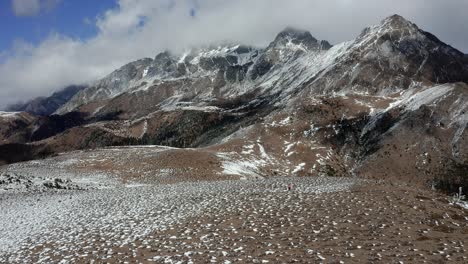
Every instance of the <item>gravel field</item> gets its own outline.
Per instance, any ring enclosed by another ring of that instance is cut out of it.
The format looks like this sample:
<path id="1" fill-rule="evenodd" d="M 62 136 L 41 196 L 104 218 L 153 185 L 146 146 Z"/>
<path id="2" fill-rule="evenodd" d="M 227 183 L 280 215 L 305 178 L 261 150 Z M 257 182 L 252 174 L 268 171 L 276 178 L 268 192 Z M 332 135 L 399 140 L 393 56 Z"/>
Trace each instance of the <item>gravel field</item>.
<path id="1" fill-rule="evenodd" d="M 0 263 L 72 263 L 81 262 L 86 263 L 96 259 L 100 262 L 125 262 L 125 257 L 139 257 L 139 249 L 158 242 L 153 234 L 168 232 L 179 226 L 183 226 L 185 221 L 199 217 L 216 216 L 218 212 L 228 213 L 238 207 L 249 205 L 249 198 L 256 202 L 260 196 L 267 203 L 277 197 L 288 200 L 295 197 L 302 201 L 306 197 L 315 197 L 326 193 L 347 191 L 358 182 L 354 179 L 342 178 L 275 178 L 251 181 L 194 182 L 169 185 L 126 185 L 105 189 L 76 190 L 30 193 L 8 193 L 0 194 L 0 207 L 2 211 L 0 215 Z M 154 261 L 172 263 L 171 259 L 153 258 Z M 293 190 L 288 192 L 286 186 L 293 183 Z M 282 202 L 278 201 L 277 206 L 282 207 Z M 112 259 L 120 255 L 122 259 Z M 145 246 L 136 246 L 141 242 Z"/>

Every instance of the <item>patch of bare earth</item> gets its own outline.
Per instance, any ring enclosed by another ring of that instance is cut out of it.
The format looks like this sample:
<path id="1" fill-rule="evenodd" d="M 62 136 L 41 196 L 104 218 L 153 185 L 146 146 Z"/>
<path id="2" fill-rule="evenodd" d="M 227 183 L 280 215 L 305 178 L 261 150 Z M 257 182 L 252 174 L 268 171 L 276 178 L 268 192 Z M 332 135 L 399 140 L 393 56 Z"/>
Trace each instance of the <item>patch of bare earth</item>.
<path id="1" fill-rule="evenodd" d="M 141 183 L 162 184 L 170 184 L 182 182 L 201 181 L 208 181 L 232 179 L 239 179 L 235 176 L 227 176 L 222 174 L 221 164 L 217 157 L 212 152 L 201 149 L 182 149 L 158 147 L 124 148 L 126 147 L 116 147 L 96 151 L 84 152 L 78 154 L 79 163 L 73 165 L 71 169 L 80 172 L 99 172 L 117 176 L 124 182 L 129 182 L 136 181 Z"/>

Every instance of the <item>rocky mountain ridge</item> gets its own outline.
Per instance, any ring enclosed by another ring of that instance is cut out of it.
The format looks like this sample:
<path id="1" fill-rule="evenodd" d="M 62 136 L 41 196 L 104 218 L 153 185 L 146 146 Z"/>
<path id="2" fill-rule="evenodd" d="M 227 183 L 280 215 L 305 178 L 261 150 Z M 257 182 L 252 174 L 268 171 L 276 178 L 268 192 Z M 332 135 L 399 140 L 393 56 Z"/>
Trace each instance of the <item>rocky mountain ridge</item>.
<path id="1" fill-rule="evenodd" d="M 77 95 L 67 104 L 56 112 L 60 114 L 85 106 L 89 102 L 112 100 L 118 101 L 120 97 L 130 97 L 136 93 L 141 97 L 149 95 L 153 97 L 160 96 L 151 102 L 158 104 L 162 107 L 169 106 L 182 101 L 189 101 L 204 105 L 217 101 L 241 96 L 253 92 L 263 86 L 263 91 L 271 88 L 267 81 L 284 70 L 284 66 L 290 64 L 293 68 L 296 58 L 302 58 L 302 62 L 311 59 L 319 59 L 331 45 L 326 42 L 319 42 L 308 32 L 288 28 L 278 34 L 275 40 L 265 49 L 261 49 L 239 45 L 221 46 L 213 48 L 194 50 L 178 56 L 165 52 L 157 55 L 154 60 L 150 59 L 144 59 L 126 65 Z M 162 95 L 162 90 L 156 95 L 151 94 L 161 86 L 163 90 L 167 90 L 166 86 L 176 86 L 172 90 L 177 89 L 177 91 Z"/>
<path id="2" fill-rule="evenodd" d="M 339 44 L 333 47 L 327 42 L 316 40 L 309 32 L 288 28 L 278 34 L 274 41 L 265 49 L 258 49 L 239 45 L 218 47 L 214 49 L 205 49 L 188 52 L 180 56 L 173 55 L 167 52 L 159 54 L 153 59 L 143 59 L 126 65 L 77 95 L 56 113 L 63 113 L 76 109 L 90 102 L 111 100 L 121 96 L 130 96 L 134 93 L 148 94 L 152 90 L 158 90 L 161 84 L 175 83 L 176 89 L 183 86 L 185 90 L 159 98 L 161 106 L 178 102 L 182 100 L 203 103 L 213 102 L 220 98 L 237 97 L 260 89 L 262 94 L 270 94 L 286 89 L 299 89 L 308 80 L 313 87 L 313 94 L 328 94 L 332 92 L 351 92 L 377 94 L 393 93 L 411 86 L 420 86 L 451 82 L 468 82 L 468 62 L 464 54 L 445 44 L 429 33 L 421 30 L 415 25 L 399 16 L 395 15 L 383 20 L 379 25 L 365 29 L 355 40 Z M 188 82 L 182 85 L 181 81 Z"/>

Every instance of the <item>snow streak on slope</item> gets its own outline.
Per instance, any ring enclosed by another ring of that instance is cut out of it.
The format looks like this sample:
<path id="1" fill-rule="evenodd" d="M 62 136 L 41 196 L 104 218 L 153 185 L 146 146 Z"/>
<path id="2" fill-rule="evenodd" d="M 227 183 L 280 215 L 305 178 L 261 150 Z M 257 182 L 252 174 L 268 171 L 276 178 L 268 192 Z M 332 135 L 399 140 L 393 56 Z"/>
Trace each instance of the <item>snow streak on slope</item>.
<path id="1" fill-rule="evenodd" d="M 457 92 L 458 84 L 445 84 L 426 88 L 418 90 L 414 89 L 403 92 L 401 96 L 392 103 L 385 109 L 374 111 L 368 123 L 364 128 L 361 135 L 362 136 L 373 129 L 379 120 L 387 113 L 394 110 L 402 111 L 404 113 L 413 112 L 418 110 L 423 106 L 435 108 L 439 107 L 440 109 L 445 104 L 449 104 L 448 128 L 452 127 L 455 128 L 455 132 L 452 142 L 453 145 L 457 144 L 468 125 L 468 109 L 467 96 L 463 93 Z M 451 97 L 457 97 L 455 99 Z"/>
<path id="2" fill-rule="evenodd" d="M 428 88 L 421 90 L 410 90 L 403 93 L 397 100 L 390 104 L 390 106 L 383 111 L 385 112 L 397 108 L 403 108 L 409 111 L 414 111 L 418 109 L 423 105 L 434 105 L 438 103 L 438 101 L 450 95 L 450 92 L 454 90 L 454 86 L 450 84 L 446 84 L 444 85 L 436 86 Z"/>
<path id="3" fill-rule="evenodd" d="M 304 84 L 304 83 L 317 76 L 317 74 L 323 75 L 327 70 L 332 68 L 337 59 L 344 55 L 352 43 L 353 42 L 344 42 L 333 47 L 329 50 L 325 51 L 311 51 L 296 59 L 289 58 L 288 63 L 271 72 L 261 79 L 258 85 L 266 90 L 273 88 L 274 92 L 282 91 L 287 94 L 297 88 Z"/>
<path id="4" fill-rule="evenodd" d="M 18 118 L 18 114 L 19 116 L 20 112 L 6 112 L 0 111 L 0 118 L 4 118 L 9 119 L 14 118 Z"/>

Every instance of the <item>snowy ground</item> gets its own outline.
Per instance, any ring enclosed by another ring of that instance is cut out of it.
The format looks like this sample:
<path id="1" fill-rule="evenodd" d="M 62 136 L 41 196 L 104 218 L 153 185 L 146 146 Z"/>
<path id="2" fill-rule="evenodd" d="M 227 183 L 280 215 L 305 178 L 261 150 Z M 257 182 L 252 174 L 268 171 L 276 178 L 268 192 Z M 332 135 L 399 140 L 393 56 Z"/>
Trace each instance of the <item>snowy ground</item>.
<path id="1" fill-rule="evenodd" d="M 75 158 L 77 154 L 73 152 L 72 156 L 60 156 L 42 160 L 35 160 L 27 162 L 17 163 L 0 167 L 0 194 L 5 193 L 28 193 L 47 192 L 65 190 L 85 190 L 94 189 L 113 188 L 122 185 L 121 181 L 116 177 L 105 172 L 96 170 L 84 172 L 85 171 L 78 171 L 72 167 L 83 161 Z"/>
<path id="2" fill-rule="evenodd" d="M 274 178 L 252 181 L 229 181 L 189 183 L 183 183 L 171 185 L 122 185 L 115 188 L 33 193 L 8 193 L 0 194 L 0 239 L 0 263 L 47 263 L 64 261 L 73 263 L 81 259 L 112 258 L 115 248 L 131 247 L 139 238 L 146 238 L 147 243 L 151 242 L 150 235 L 157 231 L 166 231 L 188 219 L 208 212 L 215 212 L 223 209 L 227 201 L 234 201 L 250 195 L 271 195 L 288 193 L 286 186 L 290 183 L 294 183 L 294 192 L 309 195 L 347 190 L 357 182 L 353 179 L 339 178 Z M 127 253 L 138 250 L 134 248 Z"/>
<path id="3" fill-rule="evenodd" d="M 396 183 L 363 181 L 355 178 L 327 177 L 255 177 L 257 170 L 252 166 L 276 161 L 264 151 L 263 145 L 256 141 L 242 150 L 250 155 L 257 151 L 260 158 L 250 159 L 223 152 L 217 155 L 207 151 L 181 151 L 156 146 L 133 148 L 110 148 L 91 151 L 78 151 L 47 159 L 14 164 L 0 167 L 0 263 L 259 263 L 310 262 L 353 263 L 424 263 L 466 263 L 468 257 L 465 244 L 468 233 L 468 211 L 463 204 L 453 204 L 449 198 L 427 190 L 401 186 Z M 297 162 L 297 170 L 304 166 Z M 232 177 L 233 173 L 244 177 Z M 292 191 L 286 189 L 292 183 Z"/>

